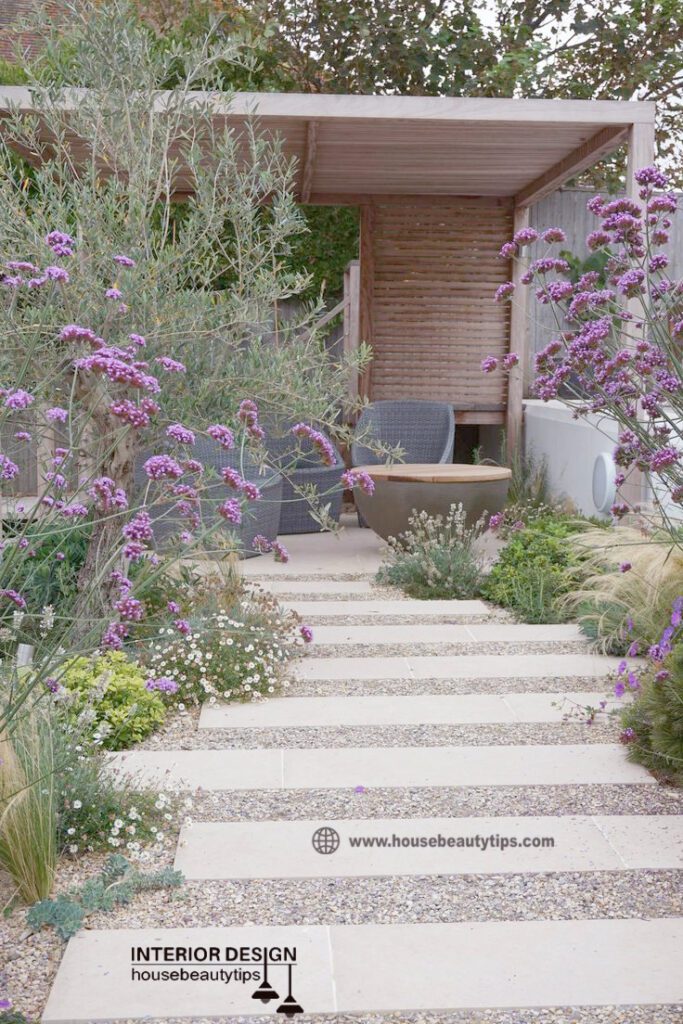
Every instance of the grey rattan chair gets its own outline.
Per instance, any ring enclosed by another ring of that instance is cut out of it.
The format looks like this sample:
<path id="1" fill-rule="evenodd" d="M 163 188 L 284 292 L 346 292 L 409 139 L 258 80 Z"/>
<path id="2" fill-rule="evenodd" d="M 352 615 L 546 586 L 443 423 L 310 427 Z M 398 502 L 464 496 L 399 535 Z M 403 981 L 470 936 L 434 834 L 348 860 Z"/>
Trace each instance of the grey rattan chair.
<path id="1" fill-rule="evenodd" d="M 191 451 L 192 458 L 198 459 L 206 468 L 215 470 L 213 478 L 207 479 L 201 490 L 199 509 L 203 528 L 207 529 L 220 520 L 222 532 L 231 534 L 237 539 L 240 558 L 249 558 L 258 554 L 252 547 L 253 539 L 260 534 L 272 542 L 278 535 L 283 485 L 283 477 L 275 470 L 269 467 L 263 474 L 247 452 L 226 449 L 209 438 L 199 437 Z M 241 525 L 235 526 L 220 519 L 217 508 L 228 498 L 236 496 L 236 492 L 225 484 L 220 477 L 221 468 L 228 466 L 238 470 L 245 479 L 257 485 L 263 495 L 259 500 L 248 502 L 244 509 Z M 153 505 L 151 512 L 156 545 L 161 548 L 170 546 L 182 530 L 186 529 L 187 521 L 176 513 L 174 503 L 163 502 Z M 142 467 L 150 452 L 137 459 L 135 470 L 136 486 L 139 492 L 148 482 Z M 206 545 L 209 550 L 219 547 L 210 537 Z"/>
<path id="2" fill-rule="evenodd" d="M 329 505 L 328 513 L 335 522 L 340 521 L 343 492 L 340 481 L 345 468 L 342 457 L 333 444 L 335 464 L 331 466 L 324 465 L 310 440 L 294 438 L 289 431 L 291 424 L 267 430 L 265 443 L 274 466 L 281 470 L 283 480 L 279 532 L 283 535 L 320 531 L 322 526 L 311 517 L 311 506 L 308 500 L 302 496 L 299 489 L 313 485 L 320 496 L 322 506 Z"/>
<path id="3" fill-rule="evenodd" d="M 351 450 L 352 466 L 376 465 L 385 461 L 368 447 L 368 442 L 374 441 L 400 447 L 404 450 L 403 460 L 407 463 L 447 463 L 452 461 L 455 435 L 455 420 L 452 407 L 446 403 L 423 400 L 385 400 L 372 403 L 363 410 L 357 424 L 356 431 L 359 440 L 353 442 Z"/>
<path id="4" fill-rule="evenodd" d="M 385 461 L 367 443 L 374 441 L 403 449 L 402 460 L 407 463 L 449 463 L 453 458 L 455 431 L 455 419 L 452 407 L 446 403 L 423 400 L 401 400 L 383 400 L 372 403 L 363 410 L 356 426 L 356 433 L 359 440 L 352 443 L 351 452 L 352 466 L 377 465 Z M 358 511 L 359 526 L 368 526 Z"/>

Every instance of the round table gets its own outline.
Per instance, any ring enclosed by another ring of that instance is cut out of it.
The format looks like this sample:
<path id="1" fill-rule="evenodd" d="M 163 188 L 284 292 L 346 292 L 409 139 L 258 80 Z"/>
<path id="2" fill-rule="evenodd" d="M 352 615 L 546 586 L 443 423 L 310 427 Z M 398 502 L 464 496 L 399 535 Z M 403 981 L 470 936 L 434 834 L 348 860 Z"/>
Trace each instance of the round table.
<path id="1" fill-rule="evenodd" d="M 473 525 L 484 512 L 493 513 L 500 511 L 504 506 L 512 474 L 509 468 L 496 466 L 460 464 L 409 464 L 373 465 L 354 467 L 355 471 L 366 472 L 373 480 L 376 488 L 372 497 L 358 487 L 354 489 L 355 501 L 361 516 L 376 533 L 385 539 L 403 532 L 408 528 L 408 520 L 413 511 L 426 511 L 429 515 L 447 514 L 453 504 L 461 503 L 467 514 L 468 524 Z"/>

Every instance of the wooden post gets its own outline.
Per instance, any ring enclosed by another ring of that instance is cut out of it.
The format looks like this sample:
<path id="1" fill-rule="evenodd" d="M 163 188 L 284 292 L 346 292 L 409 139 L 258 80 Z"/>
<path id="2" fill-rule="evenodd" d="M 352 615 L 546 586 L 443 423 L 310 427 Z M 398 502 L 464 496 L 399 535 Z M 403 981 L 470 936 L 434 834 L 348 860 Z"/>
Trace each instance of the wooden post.
<path id="1" fill-rule="evenodd" d="M 351 260 L 347 266 L 344 276 L 344 353 L 346 357 L 355 355 L 358 351 L 360 340 L 360 264 L 358 260 Z M 353 369 L 349 373 L 348 396 L 349 400 L 352 404 L 358 398 L 359 380 L 359 374 Z"/>
<path id="2" fill-rule="evenodd" d="M 528 260 L 524 255 L 514 260 L 512 275 L 512 280 L 516 287 L 511 303 L 510 326 L 510 352 L 515 352 L 519 357 L 519 364 L 510 371 L 508 382 L 506 427 L 508 460 L 517 451 L 522 441 L 524 387 L 529 374 L 528 327 L 527 316 L 526 289 L 521 283 L 521 279 L 527 268 Z M 515 206 L 512 229 L 515 233 L 529 226 L 529 206 Z"/>
<path id="3" fill-rule="evenodd" d="M 360 282 L 359 305 L 359 326 L 360 340 L 372 346 L 374 338 L 373 322 L 374 276 L 374 230 L 375 212 L 373 204 L 363 204 L 360 211 Z M 361 377 L 360 389 L 363 396 L 368 398 L 370 389 L 370 369 L 369 366 Z"/>
<path id="4" fill-rule="evenodd" d="M 629 131 L 626 182 L 626 193 L 627 197 L 642 206 L 639 194 L 639 186 L 635 179 L 636 171 L 652 164 L 655 158 L 655 139 L 653 123 L 638 123 L 632 125 Z M 639 505 L 650 499 L 648 482 L 644 473 L 638 469 L 631 469 L 619 490 L 619 496 L 631 506 Z M 642 315 L 642 309 L 638 299 L 630 299 L 626 307 L 637 316 Z M 629 340 L 629 347 L 634 343 Z"/>

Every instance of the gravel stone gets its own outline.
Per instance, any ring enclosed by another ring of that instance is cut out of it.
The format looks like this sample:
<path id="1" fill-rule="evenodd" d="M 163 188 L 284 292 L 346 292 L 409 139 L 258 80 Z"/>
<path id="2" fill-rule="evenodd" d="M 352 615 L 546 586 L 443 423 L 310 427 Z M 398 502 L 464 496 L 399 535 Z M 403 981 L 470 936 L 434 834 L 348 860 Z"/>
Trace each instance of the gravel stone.
<path id="1" fill-rule="evenodd" d="M 359 878 L 188 881 L 173 899 L 159 899 L 154 908 L 154 927 L 213 926 L 235 927 L 256 923 L 266 926 L 337 924 L 451 923 L 468 921 L 614 919 L 679 917 L 683 908 L 683 871 L 604 872 L 437 875 Z M 91 928 L 142 927 L 147 916 L 143 902 L 90 916 L 88 923 Z"/>
<path id="2" fill-rule="evenodd" d="M 390 818 L 458 817 L 500 815 L 509 816 L 677 814 L 683 812 L 683 790 L 665 786 L 619 785 L 596 785 L 571 786 L 374 788 L 358 794 L 352 788 L 340 790 L 310 790 L 203 792 L 195 794 L 192 816 L 195 820 L 216 821 L 264 820 L 314 820 Z"/>
<path id="3" fill-rule="evenodd" d="M 287 690 L 291 696 L 390 695 L 505 693 L 540 692 L 560 694 L 583 691 L 595 692 L 604 689 L 606 694 L 613 696 L 613 687 L 607 677 L 585 676 L 573 676 L 553 677 L 537 678 L 514 677 L 506 679 L 497 678 L 413 679 L 408 677 L 374 681 L 353 679 L 343 680 L 310 680 L 294 678 Z"/>
<path id="4" fill-rule="evenodd" d="M 453 725 L 359 726 L 347 727 L 302 727 L 243 729 L 204 729 L 199 732 L 166 734 L 165 738 L 153 737 L 145 742 L 146 749 L 237 749 L 370 747 L 514 745 L 600 743 L 615 742 L 619 731 L 613 723 L 604 722 L 590 726 L 579 722 L 547 723 Z"/>
<path id="5" fill-rule="evenodd" d="M 458 1011 L 377 1013 L 367 1014 L 304 1014 L 296 1018 L 304 1024 L 393 1024 L 680 1024 L 683 1004 L 672 1006 L 629 1006 L 626 1018 L 624 1006 L 572 1007 L 462 1010 Z M 221 1018 L 221 1024 L 273 1024 L 273 1014 L 266 1016 L 226 1016 Z M 146 1018 L 147 1024 L 216 1024 L 216 1018 L 162 1018 Z M 119 1024 L 140 1024 L 130 1020 Z"/>

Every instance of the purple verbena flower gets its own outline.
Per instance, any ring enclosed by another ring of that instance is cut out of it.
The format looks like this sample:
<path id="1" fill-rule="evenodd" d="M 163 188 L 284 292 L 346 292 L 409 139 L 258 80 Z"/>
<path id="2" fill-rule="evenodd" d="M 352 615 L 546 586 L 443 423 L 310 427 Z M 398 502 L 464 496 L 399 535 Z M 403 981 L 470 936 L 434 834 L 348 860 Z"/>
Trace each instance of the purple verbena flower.
<path id="1" fill-rule="evenodd" d="M 186 368 L 184 364 L 167 356 L 156 357 L 155 361 L 164 368 L 167 372 L 186 373 Z"/>
<path id="2" fill-rule="evenodd" d="M 16 411 L 24 410 L 34 402 L 34 396 L 22 389 L 14 389 L 5 396 L 4 406 L 9 409 Z"/>
<path id="3" fill-rule="evenodd" d="M 183 470 L 177 461 L 166 455 L 157 455 L 149 458 L 143 465 L 143 470 L 149 478 L 154 480 L 171 479 L 179 479 L 183 474 Z"/>
<path id="4" fill-rule="evenodd" d="M 191 430 L 178 423 L 169 425 L 166 429 L 166 435 L 170 438 L 180 443 L 188 445 L 194 445 L 196 440 L 195 435 Z"/>

